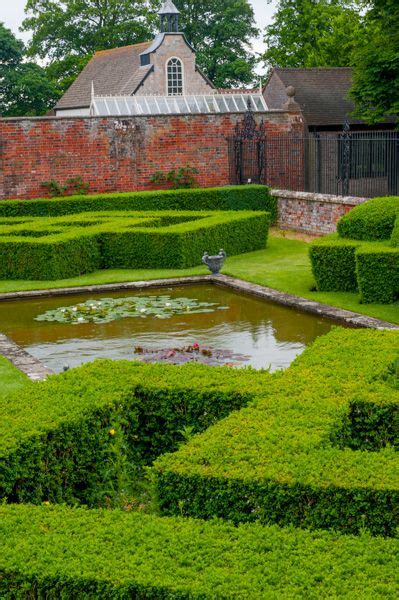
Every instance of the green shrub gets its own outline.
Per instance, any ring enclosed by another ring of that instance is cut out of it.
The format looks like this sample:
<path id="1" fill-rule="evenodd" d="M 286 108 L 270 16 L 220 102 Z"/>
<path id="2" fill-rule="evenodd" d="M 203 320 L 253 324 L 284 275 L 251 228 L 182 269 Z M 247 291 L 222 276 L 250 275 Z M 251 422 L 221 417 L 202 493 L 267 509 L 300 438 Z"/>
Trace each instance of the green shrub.
<path id="1" fill-rule="evenodd" d="M 399 215 L 396 219 L 394 227 L 392 232 L 391 239 L 391 245 L 395 247 L 399 247 Z"/>
<path id="2" fill-rule="evenodd" d="M 355 259 L 356 249 L 360 246 L 361 242 L 341 240 L 334 234 L 324 238 L 318 239 L 312 243 L 309 251 L 312 268 L 318 290 L 323 291 L 357 291 L 356 266 Z"/>
<path id="3" fill-rule="evenodd" d="M 357 250 L 356 257 L 356 270 L 361 300 L 364 303 L 391 303 L 399 298 L 399 248 L 375 246 L 362 246 Z"/>
<path id="4" fill-rule="evenodd" d="M 100 269 L 117 268 L 184 268 L 200 264 L 204 249 L 215 254 L 222 247 L 229 256 L 265 247 L 268 233 L 269 214 L 251 211 L 198 212 L 190 211 L 160 211 L 155 212 L 121 212 L 87 213 L 57 217 L 4 218 L 0 225 L 0 279 L 46 280 L 68 278 Z"/>
<path id="5" fill-rule="evenodd" d="M 195 364 L 177 368 L 166 365 L 146 365 L 124 361 L 113 362 L 108 360 L 92 363 L 58 376 L 52 376 L 45 382 L 32 384 L 12 397 L 0 400 L 2 419 L 0 426 L 0 497 L 13 502 L 82 502 L 92 506 L 101 505 L 120 496 L 128 484 L 142 468 L 163 452 L 175 450 L 185 439 L 185 428 L 190 428 L 191 433 L 202 431 L 229 412 L 248 403 L 271 377 L 268 373 L 260 374 L 252 382 L 252 371 L 233 371 L 227 368 L 211 368 Z"/>
<path id="6" fill-rule="evenodd" d="M 310 248 L 310 257 L 318 291 L 359 291 L 361 301 L 365 303 L 393 303 L 399 295 L 399 250 L 391 248 L 399 245 L 399 196 L 390 198 L 378 198 L 364 203 L 356 207 L 340 219 L 337 227 L 339 236 L 333 235 L 313 242 Z M 372 243 L 364 240 L 377 240 Z"/>
<path id="7" fill-rule="evenodd" d="M 26 598 L 127 600 L 134 598 L 163 600 L 244 598 L 250 600 L 263 600 L 267 598 L 320 598 L 380 600 L 397 600 L 397 559 L 399 548 L 399 540 L 372 538 L 365 534 L 358 538 L 325 532 L 294 531 L 275 527 L 244 526 L 236 527 L 218 522 L 209 523 L 178 518 L 166 518 L 115 511 L 85 510 L 79 508 L 53 507 L 1 506 L 0 511 L 0 532 L 2 543 L 0 558 L 0 594 L 2 599 Z"/>
<path id="8" fill-rule="evenodd" d="M 341 237 L 362 240 L 386 240 L 390 238 L 397 215 L 399 215 L 399 197 L 384 197 L 373 199 L 357 206 L 339 220 L 337 227 L 338 232 Z"/>
<path id="9" fill-rule="evenodd" d="M 55 216 L 75 213 L 111 210 L 144 211 L 175 210 L 192 210 L 196 211 L 223 210 L 258 210 L 270 212 L 273 223 L 277 218 L 277 200 L 270 193 L 269 187 L 260 185 L 245 185 L 241 186 L 229 186 L 217 188 L 200 188 L 180 190 L 163 190 L 143 192 L 134 192 L 73 196 L 58 199 L 14 200 L 0 201 L 0 217 L 37 216 Z"/>
<path id="10" fill-rule="evenodd" d="M 399 504 L 398 453 L 389 445 L 396 437 L 380 435 L 383 429 L 389 432 L 393 403 L 396 411 L 399 404 L 399 390 L 392 387 L 386 380 L 387 369 L 399 352 L 399 337 L 397 332 L 336 330 L 316 341 L 283 375 L 276 375 L 256 402 L 226 418 L 194 438 L 174 454 L 161 456 L 155 462 L 159 503 L 164 514 L 179 514 L 199 518 L 221 517 L 237 523 L 256 521 L 311 528 L 331 528 L 354 534 L 365 528 L 374 534 L 395 535 L 399 522 Z M 378 421 L 380 431 L 373 441 L 374 453 L 352 449 L 366 443 L 357 434 L 358 423 L 354 421 L 347 427 L 356 414 L 357 404 L 363 410 L 368 401 L 368 419 Z M 354 437 L 348 439 L 351 427 Z M 345 429 L 346 439 L 339 435 Z"/>

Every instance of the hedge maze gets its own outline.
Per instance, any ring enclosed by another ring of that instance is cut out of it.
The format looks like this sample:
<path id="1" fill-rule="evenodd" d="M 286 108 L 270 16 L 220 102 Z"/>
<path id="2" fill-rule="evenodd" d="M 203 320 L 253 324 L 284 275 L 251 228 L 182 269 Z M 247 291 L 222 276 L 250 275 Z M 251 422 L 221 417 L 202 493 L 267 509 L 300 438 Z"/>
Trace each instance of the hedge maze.
<path id="1" fill-rule="evenodd" d="M 1 399 L 0 446 L 1 534 L 4 543 L 0 555 L 0 597 L 5 598 L 326 598 L 396 598 L 399 540 L 394 538 L 399 522 L 399 394 L 398 371 L 399 337 L 396 332 L 336 330 L 319 339 L 284 372 L 274 373 L 190 365 L 179 367 L 99 360 L 40 383 L 27 383 L 23 389 Z M 150 468 L 159 514 L 129 513 L 116 509 L 132 480 Z"/>
<path id="2" fill-rule="evenodd" d="M 366 303 L 393 303 L 399 296 L 399 197 L 383 198 L 371 200 L 354 208 L 338 222 L 338 233 L 313 242 L 310 251 L 313 272 L 319 291 L 359 291 L 361 302 Z"/>
<path id="3" fill-rule="evenodd" d="M 122 268 L 185 268 L 200 264 L 204 249 L 216 254 L 222 247 L 229 256 L 266 247 L 270 213 L 256 211 L 114 211 L 86 212 L 61 216 L 39 217 L 32 216 L 2 217 L 0 223 L 0 279 L 48 280 L 63 279 L 103 269 Z"/>

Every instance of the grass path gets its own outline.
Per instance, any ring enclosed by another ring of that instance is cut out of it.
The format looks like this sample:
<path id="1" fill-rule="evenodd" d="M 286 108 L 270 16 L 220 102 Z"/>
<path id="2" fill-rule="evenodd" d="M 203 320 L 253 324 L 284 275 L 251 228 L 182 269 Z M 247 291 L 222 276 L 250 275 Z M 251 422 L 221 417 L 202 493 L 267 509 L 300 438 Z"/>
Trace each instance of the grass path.
<path id="1" fill-rule="evenodd" d="M 25 375 L 15 367 L 6 359 L 0 356 L 0 396 L 3 397 L 9 393 L 21 388 L 28 384 L 30 381 L 26 375 Z"/>
<path id="2" fill-rule="evenodd" d="M 399 303 L 388 305 L 369 304 L 365 305 L 359 304 L 358 294 L 343 292 L 316 292 L 311 290 L 315 287 L 308 254 L 308 242 L 296 239 L 290 239 L 276 235 L 270 235 L 267 249 L 228 258 L 222 273 L 255 283 L 331 305 L 350 310 L 399 324 Z M 0 293 L 16 291 L 100 284 L 174 277 L 179 276 L 206 274 L 208 270 L 202 266 L 189 269 L 177 270 L 156 269 L 146 270 L 105 270 L 78 277 L 65 280 L 51 281 L 0 281 Z"/>

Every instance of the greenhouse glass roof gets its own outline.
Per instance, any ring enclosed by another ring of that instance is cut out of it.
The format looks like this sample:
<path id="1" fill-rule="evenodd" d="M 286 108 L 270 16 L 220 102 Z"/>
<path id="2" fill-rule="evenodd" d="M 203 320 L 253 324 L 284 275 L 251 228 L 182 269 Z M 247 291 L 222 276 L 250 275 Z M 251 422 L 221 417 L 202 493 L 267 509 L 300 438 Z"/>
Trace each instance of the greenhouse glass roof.
<path id="1" fill-rule="evenodd" d="M 263 112 L 269 110 L 262 94 L 246 94 L 221 94 L 186 96 L 113 96 L 93 97 L 90 109 L 90 116 L 127 116 L 167 114 L 187 114 L 228 113 L 245 112 L 249 108 L 254 112 Z"/>

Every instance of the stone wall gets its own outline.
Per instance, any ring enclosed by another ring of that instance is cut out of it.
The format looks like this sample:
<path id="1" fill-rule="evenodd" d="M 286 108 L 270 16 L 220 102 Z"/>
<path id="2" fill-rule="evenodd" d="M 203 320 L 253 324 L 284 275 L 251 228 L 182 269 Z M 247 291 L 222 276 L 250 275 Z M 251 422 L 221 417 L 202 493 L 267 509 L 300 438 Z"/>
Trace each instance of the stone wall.
<path id="1" fill-rule="evenodd" d="M 336 231 L 336 224 L 340 217 L 350 211 L 353 207 L 366 201 L 368 199 L 349 196 L 339 196 L 305 192 L 299 192 L 273 189 L 272 193 L 278 200 L 278 228 L 306 232 L 311 234 L 322 235 Z"/>
<path id="2" fill-rule="evenodd" d="M 42 183 L 52 180 L 64 185 L 68 179 L 79 176 L 90 184 L 89 193 L 154 189 L 150 177 L 157 171 L 166 171 L 188 165 L 195 167 L 200 171 L 197 177 L 199 185 L 206 187 L 230 184 L 228 145 L 227 138 L 232 135 L 236 124 L 242 122 L 243 114 L 139 116 L 130 118 L 70 117 L 24 118 L 0 119 L 0 198 L 27 198 L 42 197 L 48 194 Z M 265 122 L 266 134 L 272 137 L 304 132 L 301 114 L 275 110 L 255 115 L 256 120 Z M 284 175 L 281 161 L 274 156 L 276 162 L 271 183 L 274 187 L 281 187 L 281 179 Z M 294 178 L 302 178 L 301 169 L 294 173 Z M 301 186 L 301 181 L 295 181 L 296 186 Z"/>

